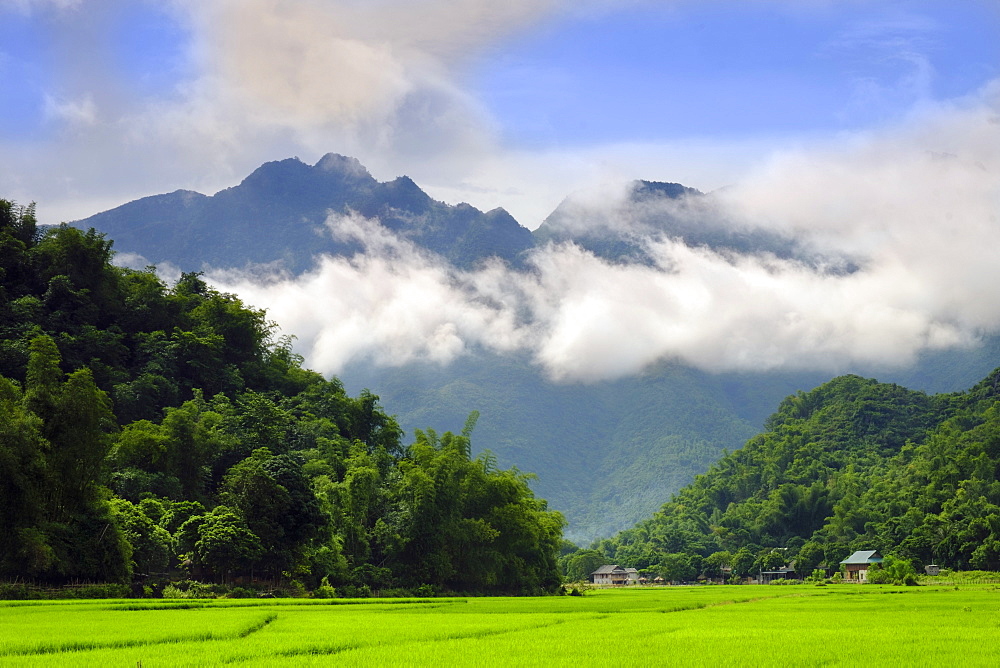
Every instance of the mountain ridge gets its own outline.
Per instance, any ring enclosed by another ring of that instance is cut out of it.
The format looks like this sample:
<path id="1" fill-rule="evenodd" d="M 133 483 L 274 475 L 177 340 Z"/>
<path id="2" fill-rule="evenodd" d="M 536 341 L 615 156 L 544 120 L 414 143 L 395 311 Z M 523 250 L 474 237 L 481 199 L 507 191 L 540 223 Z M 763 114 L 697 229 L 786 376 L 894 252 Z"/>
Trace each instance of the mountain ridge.
<path id="1" fill-rule="evenodd" d="M 316 253 L 351 254 L 358 250 L 355 244 L 340 242 L 323 231 L 327 215 L 356 213 L 379 220 L 384 226 L 460 266 L 469 267 L 482 258 L 497 255 L 511 262 L 534 244 L 530 233 L 502 208 L 485 213 L 467 204 L 450 205 L 434 200 L 406 175 L 387 182 L 378 182 L 358 160 L 330 152 L 311 166 L 294 157 L 262 164 L 238 184 L 209 195 L 183 190 L 143 198 L 71 223 L 84 229 L 92 227 L 114 239 L 119 250 L 140 255 L 155 265 L 167 260 L 185 270 L 277 263 L 295 274 L 309 269 Z"/>

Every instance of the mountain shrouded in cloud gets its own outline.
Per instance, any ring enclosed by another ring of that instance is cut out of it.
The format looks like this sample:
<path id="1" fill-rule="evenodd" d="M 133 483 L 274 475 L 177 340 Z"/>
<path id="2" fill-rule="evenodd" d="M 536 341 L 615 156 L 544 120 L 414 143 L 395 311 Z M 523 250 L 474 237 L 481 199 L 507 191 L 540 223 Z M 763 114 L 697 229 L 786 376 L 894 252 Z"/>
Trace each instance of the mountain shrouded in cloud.
<path id="1" fill-rule="evenodd" d="M 706 195 L 679 186 L 645 183 L 576 194 L 560 206 L 533 236 L 501 210 L 484 214 L 466 204 L 455 208 L 433 200 L 408 178 L 378 183 L 357 160 L 329 155 L 312 168 L 294 159 L 266 164 L 239 185 L 209 198 L 191 193 L 148 198 L 82 222 L 110 232 L 121 251 L 144 251 L 131 245 L 143 237 L 163 253 L 148 260 L 189 261 L 188 269 L 215 268 L 214 280 L 265 308 L 287 332 L 298 335 L 300 350 L 318 370 L 334 374 L 359 358 L 389 366 L 424 359 L 445 363 L 473 349 L 527 353 L 552 379 L 593 381 L 632 375 L 661 360 L 672 360 L 709 371 L 793 369 L 837 371 L 907 366 L 922 352 L 972 345 L 1000 328 L 997 269 L 989 251 L 1000 243 L 1000 146 L 996 95 L 988 91 L 981 99 L 916 118 L 906 128 L 857 140 L 846 146 L 786 154 L 740 185 Z M 302 275 L 231 271 L 232 266 L 277 260 Z M 146 206 L 144 222 L 158 221 L 162 228 L 126 226 Z M 196 246 L 170 251 L 173 242 Z"/>
<path id="2" fill-rule="evenodd" d="M 303 353 L 321 370 L 334 373 L 356 356 L 391 365 L 419 358 L 446 361 L 467 350 L 526 351 L 555 379 L 592 380 L 635 374 L 659 360 L 673 360 L 711 371 L 735 370 L 884 368 L 911 364 L 921 352 L 973 345 L 981 335 L 998 332 L 1000 313 L 994 287 L 1000 283 L 991 250 L 1000 242 L 1000 146 L 995 106 L 986 104 L 929 115 L 903 132 L 858 142 L 852 147 L 781 157 L 756 179 L 692 203 L 667 197 L 658 201 L 669 215 L 703 221 L 708 206 L 742 234 L 762 229 L 775 238 L 792 238 L 804 254 L 780 256 L 764 247 L 747 252 L 695 243 L 641 226 L 651 216 L 647 205 L 640 220 L 619 217 L 614 224 L 632 231 L 629 243 L 642 244 L 646 262 L 620 262 L 601 257 L 568 240 L 540 245 L 528 256 L 526 271 L 496 261 L 473 269 L 457 269 L 370 221 L 355 216 L 330 218 L 331 234 L 360 244 L 367 252 L 345 257 L 327 257 L 302 277 L 261 281 L 250 275 L 217 275 L 216 280 L 263 307 L 299 338 Z M 603 206 L 620 217 L 637 208 L 603 201 Z"/>

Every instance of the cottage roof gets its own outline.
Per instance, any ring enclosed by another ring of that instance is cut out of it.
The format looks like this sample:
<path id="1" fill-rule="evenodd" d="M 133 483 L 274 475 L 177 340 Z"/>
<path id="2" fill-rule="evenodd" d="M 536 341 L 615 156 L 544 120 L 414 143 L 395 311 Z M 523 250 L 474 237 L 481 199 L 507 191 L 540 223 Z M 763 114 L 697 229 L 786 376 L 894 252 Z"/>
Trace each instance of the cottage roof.
<path id="1" fill-rule="evenodd" d="M 602 565 L 596 570 L 591 575 L 604 574 L 609 574 L 617 572 L 622 573 L 626 571 L 617 565 Z"/>
<path id="2" fill-rule="evenodd" d="M 638 570 L 634 568 L 626 568 L 623 570 L 627 573 L 638 573 Z"/>
<path id="3" fill-rule="evenodd" d="M 882 555 L 876 550 L 870 550 L 866 551 L 857 551 L 839 563 L 844 564 L 853 565 L 858 564 L 864 564 L 881 563 L 883 560 Z"/>

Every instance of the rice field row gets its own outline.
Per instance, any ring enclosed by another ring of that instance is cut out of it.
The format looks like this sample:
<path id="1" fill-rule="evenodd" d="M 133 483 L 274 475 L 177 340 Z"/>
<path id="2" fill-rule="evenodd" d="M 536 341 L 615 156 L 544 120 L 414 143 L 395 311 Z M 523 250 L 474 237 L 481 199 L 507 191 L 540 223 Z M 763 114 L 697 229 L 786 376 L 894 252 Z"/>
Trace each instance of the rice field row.
<path id="1" fill-rule="evenodd" d="M 35 666 L 196 666 L 219 665 L 260 666 L 336 665 L 355 666 L 571 666 L 600 665 L 629 666 L 669 665 L 676 666 L 858 665 L 863 662 L 887 665 L 997 665 L 1000 661 L 1000 590 L 992 588 L 899 588 L 868 586 L 813 587 L 713 586 L 590 591 L 585 597 L 428 599 L 343 601 L 300 600 L 114 601 L 32 602 L 0 605 L 0 665 Z"/>

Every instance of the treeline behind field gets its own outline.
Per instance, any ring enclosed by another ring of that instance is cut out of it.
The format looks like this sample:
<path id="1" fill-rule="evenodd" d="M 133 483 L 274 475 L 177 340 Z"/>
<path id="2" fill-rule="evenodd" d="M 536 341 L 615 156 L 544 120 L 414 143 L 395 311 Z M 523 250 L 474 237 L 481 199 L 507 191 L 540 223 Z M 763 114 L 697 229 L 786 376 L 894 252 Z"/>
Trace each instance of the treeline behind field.
<path id="1" fill-rule="evenodd" d="M 310 589 L 327 583 L 346 591 L 427 586 L 436 590 L 531 592 L 551 591 L 560 581 L 555 559 L 564 520 L 533 495 L 522 473 L 499 469 L 490 456 L 471 457 L 470 438 L 474 415 L 463 434 L 418 432 L 414 443 L 404 447 L 401 429 L 370 392 L 350 398 L 339 383 L 303 368 L 288 339 L 273 340 L 274 327 L 262 312 L 211 288 L 196 274 L 186 274 L 170 289 L 150 270 L 138 271 L 112 266 L 111 242 L 99 234 L 64 226 L 38 231 L 33 209 L 0 199 L 0 536 L 0 578 L 50 584 L 79 580 L 128 582 L 133 575 L 168 572 L 182 563 L 188 574 L 213 581 L 231 581 L 238 576 L 300 581 Z"/>
<path id="2" fill-rule="evenodd" d="M 801 578 L 820 566 L 836 569 L 841 560 L 855 550 L 873 549 L 913 561 L 917 567 L 933 563 L 954 569 L 1000 570 L 1000 374 L 1000 369 L 965 393 L 930 395 L 854 376 L 839 377 L 811 391 L 788 397 L 768 421 L 765 431 L 697 477 L 650 518 L 617 535 L 563 558 L 569 577 L 580 579 L 595 562 L 615 562 L 663 574 L 667 580 L 692 580 L 700 574 L 719 576 L 726 565 L 741 576 L 793 562 Z"/>

